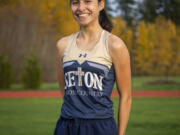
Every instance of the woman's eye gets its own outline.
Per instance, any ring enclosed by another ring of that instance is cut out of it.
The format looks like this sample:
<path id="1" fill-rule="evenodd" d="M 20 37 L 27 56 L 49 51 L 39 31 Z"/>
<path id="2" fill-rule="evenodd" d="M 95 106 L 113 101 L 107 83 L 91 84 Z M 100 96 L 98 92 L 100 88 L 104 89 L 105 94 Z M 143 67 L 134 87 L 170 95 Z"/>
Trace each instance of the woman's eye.
<path id="1" fill-rule="evenodd" d="M 72 4 L 78 4 L 80 2 L 76 1 L 72 1 Z"/>
<path id="2" fill-rule="evenodd" d="M 91 0 L 87 0 L 84 2 L 88 3 L 92 1 Z"/>

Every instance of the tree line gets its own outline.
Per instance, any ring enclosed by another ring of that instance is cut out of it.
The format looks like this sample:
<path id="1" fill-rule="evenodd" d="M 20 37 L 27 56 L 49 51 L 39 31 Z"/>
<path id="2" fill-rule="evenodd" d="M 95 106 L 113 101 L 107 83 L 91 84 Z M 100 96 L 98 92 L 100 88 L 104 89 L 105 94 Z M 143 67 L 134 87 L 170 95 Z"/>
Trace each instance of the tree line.
<path id="1" fill-rule="evenodd" d="M 73 18 L 69 6 L 69 1 L 53 0 L 52 1 L 46 0 L 41 1 L 37 0 L 0 0 L 0 53 L 6 54 L 13 63 L 13 69 L 15 72 L 17 83 L 20 77 L 19 75 L 21 71 L 20 66 L 32 52 L 36 54 L 42 67 L 43 81 L 57 81 L 57 69 L 58 71 L 57 63 L 58 59 L 56 45 L 57 40 L 64 36 L 77 31 L 80 28 Z M 116 0 L 115 2 L 119 3 L 119 7 L 115 10 L 121 10 L 121 16 L 113 16 L 109 13 L 114 25 L 113 33 L 123 39 L 129 50 L 131 55 L 132 75 L 167 76 L 171 76 L 180 75 L 180 54 L 179 56 L 180 48 L 180 31 L 178 19 L 179 19 L 178 15 L 180 12 L 177 12 L 178 8 L 173 7 L 180 2 L 173 0 L 172 7 L 169 4 L 158 4 L 157 1 L 162 2 L 163 0 L 155 0 L 150 3 L 152 5 L 151 9 L 147 1 L 138 2 L 129 0 Z M 109 11 L 113 11 L 108 4 L 106 7 Z M 166 10 L 167 6 L 174 9 L 170 11 Z M 159 5 L 164 5 L 162 9 Z M 176 15 L 172 13 L 176 11 Z M 142 8 L 136 8 L 140 6 Z M 152 12 L 156 12 L 153 15 Z M 167 11 L 169 14 L 165 14 Z M 159 10 L 155 9 L 158 7 Z"/>
<path id="2" fill-rule="evenodd" d="M 127 22 L 128 26 L 132 26 L 139 22 L 139 21 L 143 20 L 148 23 L 154 23 L 156 19 L 159 15 L 163 16 L 167 19 L 169 19 L 174 23 L 177 25 L 180 25 L 180 1 L 178 0 L 114 0 L 114 4 L 115 3 L 118 5 L 116 9 L 112 8 L 110 10 L 115 12 L 120 11 L 120 14 L 126 22 Z"/>

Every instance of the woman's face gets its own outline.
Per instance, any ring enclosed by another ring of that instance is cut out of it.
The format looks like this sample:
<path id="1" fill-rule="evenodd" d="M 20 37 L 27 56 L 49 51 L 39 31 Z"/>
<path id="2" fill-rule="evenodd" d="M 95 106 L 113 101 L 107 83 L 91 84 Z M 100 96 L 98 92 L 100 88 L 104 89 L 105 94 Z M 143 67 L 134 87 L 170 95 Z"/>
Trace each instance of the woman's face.
<path id="1" fill-rule="evenodd" d="M 76 20 L 81 26 L 85 26 L 89 24 L 97 19 L 98 19 L 99 13 L 104 7 L 104 2 L 105 1 L 101 0 L 101 2 L 98 2 L 98 0 L 72 0 L 71 3 L 71 10 L 73 15 Z"/>

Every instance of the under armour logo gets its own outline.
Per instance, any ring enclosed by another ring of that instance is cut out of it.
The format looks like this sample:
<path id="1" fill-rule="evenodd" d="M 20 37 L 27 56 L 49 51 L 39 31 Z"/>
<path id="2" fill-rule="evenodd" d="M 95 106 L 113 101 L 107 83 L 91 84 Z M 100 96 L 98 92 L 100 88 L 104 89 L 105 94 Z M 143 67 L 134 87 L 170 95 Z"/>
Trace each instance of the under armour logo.
<path id="1" fill-rule="evenodd" d="M 79 58 L 83 56 L 84 58 L 88 55 L 85 53 L 84 55 L 82 54 L 79 55 Z"/>

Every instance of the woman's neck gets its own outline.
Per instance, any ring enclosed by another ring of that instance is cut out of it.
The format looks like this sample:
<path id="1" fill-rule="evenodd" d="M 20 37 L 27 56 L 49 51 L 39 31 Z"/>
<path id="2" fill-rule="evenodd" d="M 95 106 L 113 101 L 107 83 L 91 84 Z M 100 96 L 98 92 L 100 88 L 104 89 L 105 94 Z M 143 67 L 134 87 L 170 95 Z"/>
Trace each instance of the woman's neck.
<path id="1" fill-rule="evenodd" d="M 99 23 L 100 22 L 96 22 L 93 24 L 91 24 L 87 26 L 81 26 L 80 29 L 80 35 L 79 36 L 85 40 L 92 40 L 98 38 L 102 31 L 103 30 Z"/>

